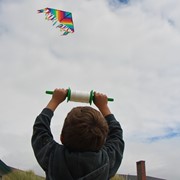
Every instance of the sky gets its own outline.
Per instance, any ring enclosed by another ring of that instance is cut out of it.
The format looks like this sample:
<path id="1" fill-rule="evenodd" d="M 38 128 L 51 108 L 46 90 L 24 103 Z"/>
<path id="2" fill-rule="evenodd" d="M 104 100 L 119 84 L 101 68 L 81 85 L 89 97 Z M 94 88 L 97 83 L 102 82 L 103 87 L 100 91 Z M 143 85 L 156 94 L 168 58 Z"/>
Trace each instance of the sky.
<path id="1" fill-rule="evenodd" d="M 109 102 L 109 106 L 116 119 L 120 122 L 124 132 L 125 148 L 123 160 L 118 173 L 136 175 L 136 161 L 146 160 L 146 175 L 172 180 L 177 180 L 180 176 L 180 163 L 179 159 L 180 145 L 180 32 L 180 0 L 174 0 L 90 0 L 42 0 L 0 0 L 0 80 L 1 84 L 0 103 L 1 108 L 0 119 L 0 159 L 10 166 L 25 170 L 34 170 L 37 174 L 44 175 L 34 156 L 31 145 L 32 127 L 36 117 L 47 104 L 51 96 L 45 94 L 45 90 L 53 90 L 57 88 L 69 88 L 86 92 L 93 90 L 104 93 L 114 98 L 114 102 Z M 66 36 L 61 36 L 57 28 L 53 27 L 51 22 L 45 20 L 44 14 L 37 14 L 37 10 L 48 7 L 72 12 L 75 32 Z M 71 102 L 63 102 L 54 114 L 51 126 L 55 141 L 60 142 L 59 137 L 64 119 L 72 107 L 86 104 Z"/>

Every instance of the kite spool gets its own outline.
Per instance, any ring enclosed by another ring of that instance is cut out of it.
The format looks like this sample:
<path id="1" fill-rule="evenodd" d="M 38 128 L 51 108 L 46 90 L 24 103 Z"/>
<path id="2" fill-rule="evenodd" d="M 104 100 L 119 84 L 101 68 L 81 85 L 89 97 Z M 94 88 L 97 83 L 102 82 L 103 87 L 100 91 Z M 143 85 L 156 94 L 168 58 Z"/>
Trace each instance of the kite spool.
<path id="1" fill-rule="evenodd" d="M 94 99 L 94 91 L 92 90 L 89 92 L 77 91 L 73 91 L 69 88 L 68 87 L 67 98 L 67 102 L 70 101 L 76 102 L 89 103 L 91 105 Z M 46 91 L 46 94 L 53 94 L 53 91 Z M 114 99 L 112 98 L 108 98 L 108 101 L 114 101 Z"/>
<path id="2" fill-rule="evenodd" d="M 89 92 L 75 91 L 71 91 L 70 87 L 68 90 L 67 97 L 67 102 L 69 101 L 80 102 L 84 103 L 88 103 L 92 104 L 94 96 L 94 93 L 92 89 L 90 92 L 89 94 Z"/>

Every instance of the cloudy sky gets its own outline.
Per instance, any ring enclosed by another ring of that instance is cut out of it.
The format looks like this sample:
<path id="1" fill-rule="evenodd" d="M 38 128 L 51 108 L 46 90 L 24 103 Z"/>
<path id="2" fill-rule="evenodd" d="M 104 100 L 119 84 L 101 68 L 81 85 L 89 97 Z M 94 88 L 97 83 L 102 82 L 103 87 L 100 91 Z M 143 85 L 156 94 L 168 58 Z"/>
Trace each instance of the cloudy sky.
<path id="1" fill-rule="evenodd" d="M 0 84 L 1 88 L 0 99 L 1 110 L 0 117 L 0 158 L 8 165 L 25 170 L 33 170 L 37 173 L 43 175 L 43 172 L 35 160 L 30 142 L 33 124 L 36 117 L 46 105 L 51 97 L 45 94 L 45 90 L 52 90 L 57 87 L 65 88 L 69 87 L 73 90 L 89 91 L 94 90 L 105 93 L 116 100 L 109 103 L 110 108 L 124 129 L 124 137 L 126 145 L 123 162 L 117 173 L 128 174 L 136 174 L 136 161 L 145 160 L 147 175 L 172 180 L 177 180 L 180 176 L 179 168 L 180 164 L 179 158 L 180 146 L 180 33 L 180 0 L 174 0 L 82 0 L 38 0 L 34 1 L 28 0 L 0 0 Z M 37 10 L 47 7 L 60 9 L 72 12 L 74 22 L 75 32 L 66 36 L 61 36 L 59 32 L 50 21 L 46 21 L 43 14 L 37 14 Z M 64 102 L 55 113 L 52 125 L 52 129 L 55 140 L 59 141 L 59 136 L 64 118 L 72 107 L 83 104 L 70 102 Z"/>

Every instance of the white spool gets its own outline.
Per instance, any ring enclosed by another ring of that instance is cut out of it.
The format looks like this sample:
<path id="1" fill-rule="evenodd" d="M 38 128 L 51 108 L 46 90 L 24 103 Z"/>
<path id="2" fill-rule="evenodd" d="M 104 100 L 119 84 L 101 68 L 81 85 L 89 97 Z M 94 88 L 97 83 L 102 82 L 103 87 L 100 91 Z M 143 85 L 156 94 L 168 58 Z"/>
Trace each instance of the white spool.
<path id="1" fill-rule="evenodd" d="M 71 91 L 70 101 L 79 102 L 85 103 L 89 103 L 90 101 L 90 93 L 89 92 L 75 91 Z"/>

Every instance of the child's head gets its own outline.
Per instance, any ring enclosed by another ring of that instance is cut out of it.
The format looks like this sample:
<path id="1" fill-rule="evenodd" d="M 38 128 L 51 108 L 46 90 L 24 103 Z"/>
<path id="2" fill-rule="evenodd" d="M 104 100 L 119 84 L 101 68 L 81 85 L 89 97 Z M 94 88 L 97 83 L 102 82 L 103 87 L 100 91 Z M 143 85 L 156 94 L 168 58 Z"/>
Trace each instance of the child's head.
<path id="1" fill-rule="evenodd" d="M 98 151 L 102 147 L 105 142 L 108 132 L 108 127 L 107 123 L 101 113 L 95 109 L 91 107 L 86 106 L 84 107 L 78 107 L 74 108 L 70 111 L 65 119 L 64 124 L 62 131 L 61 138 L 62 143 L 67 147 L 73 150 L 82 151 Z"/>

